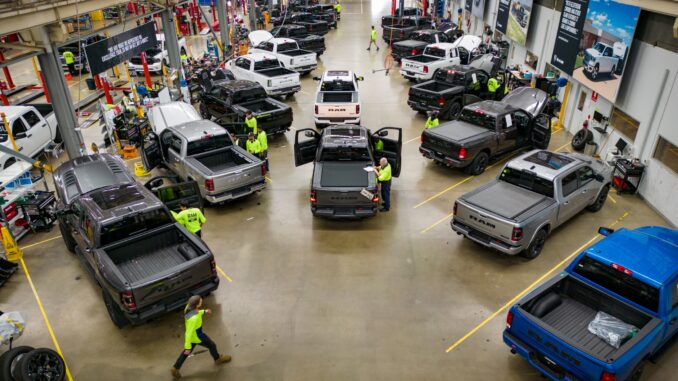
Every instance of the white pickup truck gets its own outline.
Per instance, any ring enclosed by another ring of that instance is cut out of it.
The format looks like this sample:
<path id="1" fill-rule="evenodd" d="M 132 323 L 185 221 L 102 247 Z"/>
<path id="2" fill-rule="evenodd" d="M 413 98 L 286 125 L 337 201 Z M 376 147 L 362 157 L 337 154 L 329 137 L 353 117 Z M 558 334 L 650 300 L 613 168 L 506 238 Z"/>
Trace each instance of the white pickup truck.
<path id="1" fill-rule="evenodd" d="M 274 38 L 270 32 L 263 30 L 257 30 L 249 34 L 249 38 L 254 48 L 249 51 L 252 53 L 259 53 L 270 54 L 276 56 L 283 66 L 287 68 L 298 72 L 302 75 L 307 74 L 317 68 L 317 58 L 316 53 L 309 51 L 300 49 L 296 41 L 292 39 L 284 38 Z"/>
<path id="2" fill-rule="evenodd" d="M 612 77 L 614 73 L 621 74 L 623 63 L 627 50 L 626 45 L 622 42 L 616 42 L 611 46 L 601 42 L 597 42 L 590 48 L 586 49 L 583 61 L 584 69 L 584 73 L 594 80 L 598 79 L 600 74 L 606 74 Z"/>
<path id="3" fill-rule="evenodd" d="M 361 108 L 358 89 L 358 83 L 362 78 L 355 75 L 352 71 L 342 70 L 329 70 L 324 73 L 322 77 L 314 77 L 314 80 L 320 81 L 317 92 L 314 110 L 314 120 L 316 127 L 322 127 L 332 124 L 343 123 L 356 124 L 360 124 L 360 114 Z"/>
<path id="4" fill-rule="evenodd" d="M 51 142 L 60 140 L 60 136 L 58 132 L 56 117 L 50 104 L 34 104 L 22 106 L 0 106 L 0 113 L 4 114 L 10 127 L 17 149 L 23 154 L 31 157 L 35 157 L 41 153 Z M 12 149 L 14 149 L 3 124 L 0 119 L 0 144 Z M 0 168 L 4 169 L 16 162 L 16 158 L 0 152 Z"/>
<path id="5" fill-rule="evenodd" d="M 160 104 L 153 107 L 148 110 L 148 117 L 152 130 L 157 134 L 159 134 L 167 128 L 174 127 L 185 123 L 198 121 L 203 119 L 195 108 L 190 104 L 178 101 L 176 102 L 172 102 Z"/>
<path id="6" fill-rule="evenodd" d="M 248 80 L 256 82 L 262 85 L 269 96 L 287 96 L 300 91 L 301 87 L 299 73 L 286 68 L 282 67 L 279 60 L 274 56 L 270 54 L 258 53 L 252 53 L 227 61 L 224 68 L 231 71 L 236 79 L 241 80 Z"/>
<path id="7" fill-rule="evenodd" d="M 468 64 L 471 60 L 472 52 L 478 48 L 483 40 L 479 36 L 465 35 L 451 43 L 438 43 L 429 45 L 424 49 L 423 54 L 402 59 L 401 64 L 401 75 L 411 81 L 415 81 L 430 80 L 438 69 L 452 65 Z"/>
<path id="8" fill-rule="evenodd" d="M 163 64 L 168 67 L 169 63 L 168 53 L 165 46 L 165 38 L 164 34 L 156 34 L 156 38 L 159 44 L 154 48 L 150 49 L 145 52 L 148 67 L 150 72 L 158 73 L 162 73 L 162 68 Z M 134 57 L 129 60 L 128 68 L 131 72 L 143 72 L 143 65 L 140 57 Z M 186 55 L 187 49 L 186 39 L 182 37 L 178 41 L 181 55 Z"/>

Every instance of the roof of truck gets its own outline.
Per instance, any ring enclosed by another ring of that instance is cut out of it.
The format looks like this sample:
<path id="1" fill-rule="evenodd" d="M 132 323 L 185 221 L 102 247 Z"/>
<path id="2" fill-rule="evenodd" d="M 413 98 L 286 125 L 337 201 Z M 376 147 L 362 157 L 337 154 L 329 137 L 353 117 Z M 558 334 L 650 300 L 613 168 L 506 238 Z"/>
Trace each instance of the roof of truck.
<path id="1" fill-rule="evenodd" d="M 351 145 L 362 146 L 368 144 L 368 130 L 364 127 L 356 125 L 344 124 L 342 125 L 330 125 L 323 130 L 322 139 L 322 144 L 325 146 L 342 146 Z"/>
<path id="2" fill-rule="evenodd" d="M 30 105 L 26 105 L 24 106 L 0 106 L 0 113 L 4 113 L 8 119 L 12 119 L 16 116 L 20 115 L 27 111 L 30 107 Z"/>
<path id="3" fill-rule="evenodd" d="M 678 230 L 657 226 L 646 226 L 631 230 L 624 228 L 617 230 L 611 235 L 585 250 L 587 255 L 606 264 L 617 264 L 632 272 L 632 276 L 643 281 L 648 284 L 658 288 L 673 278 L 678 271 Z"/>
<path id="4" fill-rule="evenodd" d="M 496 117 L 518 109 L 524 110 L 529 113 L 534 117 L 543 111 L 548 101 L 548 94 L 542 90 L 528 87 L 519 87 L 506 95 L 502 101 L 494 101 L 488 100 L 475 103 L 465 107 L 471 109 Z"/>
<path id="5" fill-rule="evenodd" d="M 590 161 L 590 157 L 572 153 L 560 153 L 543 150 L 533 150 L 522 155 L 517 158 L 512 160 L 507 163 L 508 167 L 518 170 L 524 170 L 538 173 L 539 177 L 552 181 L 560 174 L 578 165 L 586 160 Z"/>
<path id="6" fill-rule="evenodd" d="M 121 184 L 117 186 L 111 186 L 96 190 L 82 197 L 81 202 L 101 223 L 105 220 L 114 219 L 130 215 L 144 210 L 164 208 L 164 204 L 148 190 L 136 182 L 131 184 Z"/>
<path id="7" fill-rule="evenodd" d="M 68 204 L 78 196 L 100 189 L 115 185 L 135 183 L 135 180 L 128 169 L 120 158 L 106 153 L 94 155 L 82 156 L 66 162 L 59 166 L 54 173 L 54 181 L 62 201 Z"/>
<path id="8" fill-rule="evenodd" d="M 227 133 L 226 129 L 225 129 L 214 122 L 207 120 L 199 120 L 185 123 L 171 128 L 174 131 L 189 141 L 197 140 L 206 135 L 222 135 Z"/>
<path id="9" fill-rule="evenodd" d="M 353 81 L 354 75 L 352 71 L 346 70 L 328 70 L 323 73 L 323 81 L 331 81 L 338 80 L 349 81 Z"/>

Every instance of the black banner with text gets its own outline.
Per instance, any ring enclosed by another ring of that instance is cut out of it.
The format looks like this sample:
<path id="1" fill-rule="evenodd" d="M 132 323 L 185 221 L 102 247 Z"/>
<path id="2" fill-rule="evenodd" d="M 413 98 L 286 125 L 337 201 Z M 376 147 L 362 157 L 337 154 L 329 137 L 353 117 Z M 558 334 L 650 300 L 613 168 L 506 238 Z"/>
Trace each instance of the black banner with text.
<path id="1" fill-rule="evenodd" d="M 138 27 L 101 41 L 86 46 L 85 49 L 88 64 L 92 75 L 99 74 L 119 64 L 139 55 L 143 52 L 157 46 L 158 44 L 153 23 L 147 23 Z"/>

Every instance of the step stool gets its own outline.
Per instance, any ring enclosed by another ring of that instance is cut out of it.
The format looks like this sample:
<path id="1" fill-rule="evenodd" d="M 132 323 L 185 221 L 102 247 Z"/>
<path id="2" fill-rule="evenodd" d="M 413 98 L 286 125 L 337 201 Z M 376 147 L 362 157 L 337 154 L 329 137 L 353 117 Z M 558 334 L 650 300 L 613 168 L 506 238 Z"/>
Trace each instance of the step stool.
<path id="1" fill-rule="evenodd" d="M 138 154 L 137 152 L 137 148 L 135 146 L 127 145 L 123 147 L 123 159 L 132 159 L 137 158 Z"/>

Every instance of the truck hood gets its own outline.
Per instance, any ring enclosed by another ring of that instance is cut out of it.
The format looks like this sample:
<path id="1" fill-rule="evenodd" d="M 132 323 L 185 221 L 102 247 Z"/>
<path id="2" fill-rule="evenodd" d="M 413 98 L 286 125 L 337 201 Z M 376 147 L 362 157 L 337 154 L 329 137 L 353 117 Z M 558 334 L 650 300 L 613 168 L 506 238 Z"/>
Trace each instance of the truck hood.
<path id="1" fill-rule="evenodd" d="M 444 123 L 434 128 L 428 130 L 427 132 L 431 134 L 449 141 L 458 142 L 463 142 L 472 139 L 481 137 L 485 135 L 492 135 L 493 132 L 485 128 L 474 125 L 466 122 L 458 121 L 451 121 L 453 122 Z"/>
<path id="2" fill-rule="evenodd" d="M 250 33 L 249 33 L 248 37 L 252 44 L 252 46 L 257 46 L 261 43 L 269 40 L 275 37 L 270 32 L 263 30 L 258 30 Z"/>
<path id="3" fill-rule="evenodd" d="M 429 44 L 426 43 L 426 42 L 414 40 L 404 40 L 406 41 L 402 41 L 394 43 L 394 47 L 399 48 L 407 49 L 409 48 L 424 47 Z"/>
<path id="4" fill-rule="evenodd" d="M 591 57 L 596 58 L 600 57 L 601 55 L 601 54 L 598 50 L 591 48 L 585 50 L 585 53 L 589 54 Z"/>

